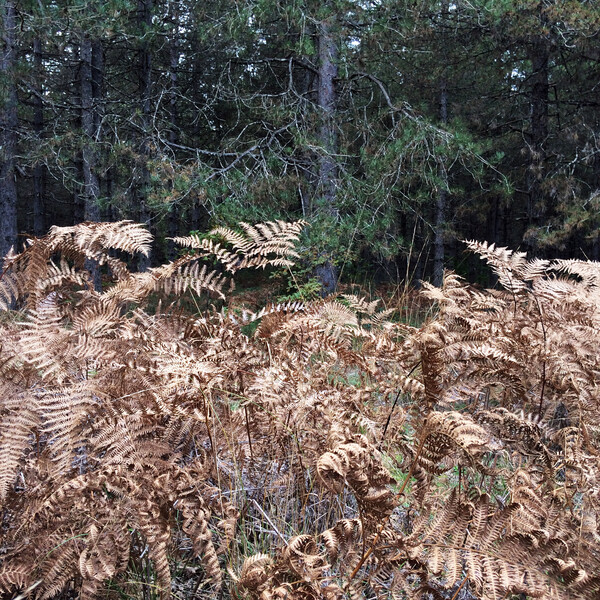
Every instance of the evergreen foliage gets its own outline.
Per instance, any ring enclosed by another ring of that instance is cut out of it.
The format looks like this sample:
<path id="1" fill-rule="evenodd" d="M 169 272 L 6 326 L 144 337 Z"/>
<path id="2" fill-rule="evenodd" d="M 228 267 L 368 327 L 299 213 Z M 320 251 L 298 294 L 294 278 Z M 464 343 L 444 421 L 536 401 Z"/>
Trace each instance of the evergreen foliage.
<path id="1" fill-rule="evenodd" d="M 21 243 L 17 231 L 42 236 L 51 225 L 70 226 L 88 219 L 145 221 L 159 240 L 246 222 L 306 219 L 311 223 L 299 248 L 307 276 L 350 276 L 378 270 L 382 278 L 440 278 L 443 264 L 464 269 L 460 238 L 483 237 L 491 242 L 569 258 L 600 258 L 597 213 L 599 180 L 598 101 L 600 14 L 593 2 L 486 0 L 450 2 L 269 0 L 109 0 L 105 2 L 4 2 L 0 119 L 3 125 L 0 189 L 2 253 Z M 155 246 L 154 265 L 175 257 L 172 241 Z"/>

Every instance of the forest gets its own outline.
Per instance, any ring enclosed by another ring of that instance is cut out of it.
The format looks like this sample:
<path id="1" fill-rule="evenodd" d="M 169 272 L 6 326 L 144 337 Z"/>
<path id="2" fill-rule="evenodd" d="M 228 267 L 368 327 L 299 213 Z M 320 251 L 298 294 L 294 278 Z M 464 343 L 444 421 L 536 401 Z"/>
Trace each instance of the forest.
<path id="1" fill-rule="evenodd" d="M 422 0 L 180 0 L 1 0 L 0 137 L 0 600 L 213 600 L 600 600 L 600 70 L 600 8 L 595 0 Z"/>
<path id="2" fill-rule="evenodd" d="M 431 281 L 440 285 L 444 266 L 487 284 L 487 272 L 465 254 L 459 239 L 477 239 L 530 252 L 538 257 L 599 259 L 600 116 L 600 11 L 596 1 L 538 0 L 409 1 L 405 0 L 229 0 L 179 1 L 3 0 L 0 131 L 0 255 L 22 248 L 26 236 L 44 236 L 51 225 L 69 226 L 86 221 L 132 220 L 147 224 L 159 242 L 141 269 L 174 258 L 175 246 L 166 239 L 244 222 L 303 219 L 309 222 L 300 247 L 305 280 L 315 277 L 329 294 L 338 281 Z"/>

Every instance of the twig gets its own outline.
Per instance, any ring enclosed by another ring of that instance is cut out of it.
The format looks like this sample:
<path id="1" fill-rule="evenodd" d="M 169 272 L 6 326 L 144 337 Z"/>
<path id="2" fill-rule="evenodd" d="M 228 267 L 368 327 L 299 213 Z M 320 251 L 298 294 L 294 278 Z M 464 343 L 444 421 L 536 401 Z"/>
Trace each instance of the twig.
<path id="1" fill-rule="evenodd" d="M 275 525 L 270 518 L 255 499 L 252 499 L 252 501 L 256 507 L 273 529 L 273 530 L 287 546 L 288 542 Z"/>
<path id="2" fill-rule="evenodd" d="M 392 415 L 400 396 L 402 390 L 399 390 L 397 394 L 385 424 L 381 439 L 379 444 L 379 448 L 381 448 L 381 444 L 383 443 Z M 406 376 L 407 378 L 411 376 L 413 372 L 414 372 L 421 362 L 419 360 Z"/>
<path id="3" fill-rule="evenodd" d="M 468 580 L 468 577 L 465 577 L 462 581 L 460 585 L 452 597 L 451 600 L 456 600 L 460 591 Z"/>

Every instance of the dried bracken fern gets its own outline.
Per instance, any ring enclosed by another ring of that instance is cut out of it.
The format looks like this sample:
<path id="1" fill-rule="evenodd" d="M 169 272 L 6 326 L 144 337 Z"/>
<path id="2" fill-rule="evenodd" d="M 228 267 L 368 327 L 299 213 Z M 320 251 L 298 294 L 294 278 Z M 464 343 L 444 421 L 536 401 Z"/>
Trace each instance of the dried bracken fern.
<path id="1" fill-rule="evenodd" d="M 148 253 L 150 236 L 140 225 L 122 222 L 52 229 L 46 237 L 31 240 L 23 254 L 9 257 L 0 284 L 1 306 L 21 308 L 20 317 L 3 319 L 0 352 L 0 500 L 3 508 L 0 592 L 48 599 L 74 589 L 83 598 L 137 595 L 150 588 L 160 597 L 214 597 L 219 594 L 256 599 L 464 598 L 494 600 L 521 593 L 533 598 L 586 600 L 600 595 L 599 340 L 599 266 L 581 261 L 530 261 L 522 254 L 474 242 L 468 245 L 491 265 L 504 289 L 477 291 L 449 272 L 441 289 L 425 285 L 423 295 L 438 305 L 434 316 L 418 328 L 403 324 L 375 301 L 352 294 L 305 304 L 274 304 L 254 312 L 210 309 L 190 315 L 179 300 L 189 293 L 227 299 L 227 280 L 222 271 L 290 265 L 302 223 L 241 224 L 241 232 L 220 228 L 211 239 L 177 238 L 190 251 L 168 264 L 135 274 L 113 253 Z M 92 270 L 102 268 L 106 289 L 94 290 Z M 202 261 L 207 258 L 222 265 L 212 270 Z"/>
<path id="2" fill-rule="evenodd" d="M 294 249 L 295 242 L 299 239 L 299 234 L 307 222 L 301 221 L 289 223 L 281 221 L 258 223 L 254 226 L 244 223 L 239 224 L 245 233 L 240 233 L 228 228 L 220 227 L 209 232 L 211 236 L 223 238 L 227 244 L 232 245 L 233 251 L 227 249 L 210 239 L 196 236 L 180 237 L 173 238 L 176 243 L 195 250 L 204 255 L 213 255 L 232 273 L 244 268 L 264 268 L 269 265 L 276 266 L 293 266 L 293 260 L 299 256 Z"/>

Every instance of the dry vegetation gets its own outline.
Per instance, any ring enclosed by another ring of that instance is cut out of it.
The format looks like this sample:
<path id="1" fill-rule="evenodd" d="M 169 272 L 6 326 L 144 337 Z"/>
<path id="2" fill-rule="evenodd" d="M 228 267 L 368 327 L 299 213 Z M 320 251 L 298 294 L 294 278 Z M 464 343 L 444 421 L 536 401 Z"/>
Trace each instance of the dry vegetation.
<path id="1" fill-rule="evenodd" d="M 20 592 L 35 598 L 68 597 L 229 597 L 238 599 L 441 598 L 503 599 L 512 597 L 593 599 L 599 597 L 599 420 L 600 264 L 569 261 L 527 261 L 523 255 L 477 243 L 468 244 L 496 271 L 503 290 L 477 291 L 450 273 L 441 289 L 427 287 L 424 293 L 439 307 L 436 316 L 417 329 L 394 320 L 375 303 L 352 295 L 314 303 L 270 306 L 253 315 L 208 308 L 200 314 L 188 314 L 179 303 L 187 293 L 226 297 L 227 270 L 289 264 L 302 223 L 243 226 L 243 234 L 218 229 L 222 244 L 188 237 L 176 240 L 191 251 L 173 263 L 142 273 L 130 273 L 118 253 L 148 252 L 151 237 L 140 225 L 123 222 L 56 228 L 10 260 L 0 282 L 0 300 L 6 310 L 1 322 L 0 385 L 0 496 L 2 504 L 0 587 L 7 598 Z M 89 270 L 96 262 L 111 272 L 112 282 L 101 294 L 93 290 Z M 203 266 L 207 257 L 223 266 L 216 273 Z"/>

